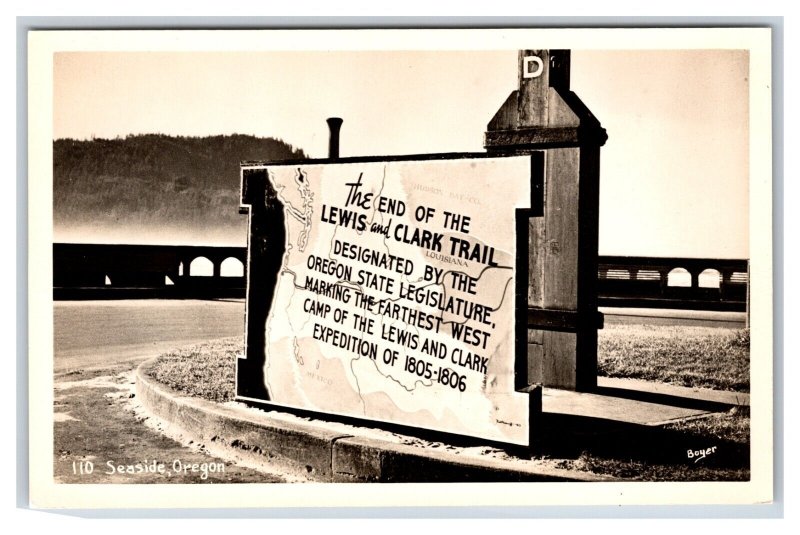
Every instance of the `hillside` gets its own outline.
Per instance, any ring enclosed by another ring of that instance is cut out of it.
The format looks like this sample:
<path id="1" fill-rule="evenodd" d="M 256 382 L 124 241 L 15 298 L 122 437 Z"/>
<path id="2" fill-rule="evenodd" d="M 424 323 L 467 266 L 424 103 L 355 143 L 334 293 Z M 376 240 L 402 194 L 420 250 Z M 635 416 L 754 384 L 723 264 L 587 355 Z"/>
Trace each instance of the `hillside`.
<path id="1" fill-rule="evenodd" d="M 54 141 L 53 149 L 54 237 L 56 241 L 83 241 L 88 242 L 244 244 L 246 218 L 238 213 L 239 195 L 239 162 L 243 160 L 285 160 L 305 157 L 304 152 L 276 139 L 241 135 L 202 137 L 177 137 L 149 134 L 111 140 L 99 139 L 83 141 L 64 139 Z"/>

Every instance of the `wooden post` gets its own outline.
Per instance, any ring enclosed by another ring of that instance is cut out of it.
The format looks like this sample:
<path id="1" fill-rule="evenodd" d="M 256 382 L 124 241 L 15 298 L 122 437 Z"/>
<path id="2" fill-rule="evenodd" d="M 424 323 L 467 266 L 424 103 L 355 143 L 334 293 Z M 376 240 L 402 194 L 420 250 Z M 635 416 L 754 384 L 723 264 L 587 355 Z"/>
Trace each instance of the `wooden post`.
<path id="1" fill-rule="evenodd" d="M 519 88 L 511 94 L 486 128 L 485 145 L 490 153 L 509 154 L 544 152 L 544 188 L 542 214 L 529 220 L 528 298 L 529 316 L 527 379 L 523 383 L 586 391 L 596 388 L 598 315 L 597 306 L 599 179 L 599 150 L 606 140 L 606 133 L 594 116 L 570 89 L 570 52 L 566 50 L 523 50 L 518 53 Z"/>

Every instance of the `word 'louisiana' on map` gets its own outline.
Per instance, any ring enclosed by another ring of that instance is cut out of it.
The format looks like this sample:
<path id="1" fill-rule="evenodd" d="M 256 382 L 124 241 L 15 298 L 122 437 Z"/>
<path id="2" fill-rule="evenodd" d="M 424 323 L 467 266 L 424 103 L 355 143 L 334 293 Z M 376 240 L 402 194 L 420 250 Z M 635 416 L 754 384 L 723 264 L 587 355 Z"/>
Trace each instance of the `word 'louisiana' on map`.
<path id="1" fill-rule="evenodd" d="M 263 384 L 269 404 L 485 438 L 506 443 L 528 445 L 530 428 L 529 394 L 515 391 L 515 359 L 517 219 L 526 217 L 530 205 L 531 156 L 492 157 L 473 155 L 453 157 L 440 156 L 384 161 L 345 159 L 317 164 L 314 159 L 292 164 L 242 164 L 243 188 L 249 174 L 263 179 L 264 200 L 250 201 L 252 234 L 256 201 L 271 213 L 264 255 L 273 260 L 256 265 L 252 260 L 254 241 L 251 234 L 249 271 L 248 294 L 256 284 L 274 285 L 262 319 L 256 325 L 248 311 L 248 329 L 263 330 Z M 255 307 L 249 294 L 248 309 Z"/>

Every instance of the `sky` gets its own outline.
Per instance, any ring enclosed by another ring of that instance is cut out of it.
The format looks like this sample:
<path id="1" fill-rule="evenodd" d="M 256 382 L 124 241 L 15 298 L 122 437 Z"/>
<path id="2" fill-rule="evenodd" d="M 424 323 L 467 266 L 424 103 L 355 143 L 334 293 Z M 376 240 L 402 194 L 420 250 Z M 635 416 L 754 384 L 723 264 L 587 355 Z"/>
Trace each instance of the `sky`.
<path id="1" fill-rule="evenodd" d="M 341 156 L 354 156 L 483 151 L 483 136 L 487 123 L 517 84 L 517 50 L 502 51 L 424 52 L 359 51 L 311 52 L 60 52 L 54 55 L 53 132 L 55 138 L 111 138 L 146 132 L 194 136 L 240 133 L 280 138 L 316 158 L 327 154 L 327 117 L 342 116 Z M 622 255 L 748 258 L 748 234 L 748 76 L 749 60 L 747 50 L 658 50 L 598 51 L 572 50 L 571 89 L 584 101 L 608 132 L 609 139 L 601 150 L 599 254 Z"/>

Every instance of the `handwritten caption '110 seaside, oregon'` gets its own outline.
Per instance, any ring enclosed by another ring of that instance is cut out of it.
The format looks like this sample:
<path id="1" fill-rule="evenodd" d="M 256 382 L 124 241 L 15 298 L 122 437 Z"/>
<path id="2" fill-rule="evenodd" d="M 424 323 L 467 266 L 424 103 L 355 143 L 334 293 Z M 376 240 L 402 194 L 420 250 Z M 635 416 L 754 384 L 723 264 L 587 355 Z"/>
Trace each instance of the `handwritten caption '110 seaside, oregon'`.
<path id="1" fill-rule="evenodd" d="M 303 311 L 314 317 L 312 335 L 315 340 L 403 372 L 407 378 L 428 385 L 438 384 L 463 392 L 484 383 L 489 364 L 490 341 L 495 329 L 493 313 L 503 298 L 507 285 L 482 285 L 480 279 L 488 269 L 499 268 L 495 248 L 471 237 L 472 214 L 422 205 L 412 206 L 403 200 L 366 192 L 360 173 L 356 180 L 345 184 L 347 193 L 341 205 L 322 204 L 319 222 L 336 227 L 328 252 L 307 255 L 305 280 L 297 287 L 313 293 L 304 297 Z M 416 262 L 409 257 L 419 258 L 418 249 L 426 262 Z"/>

